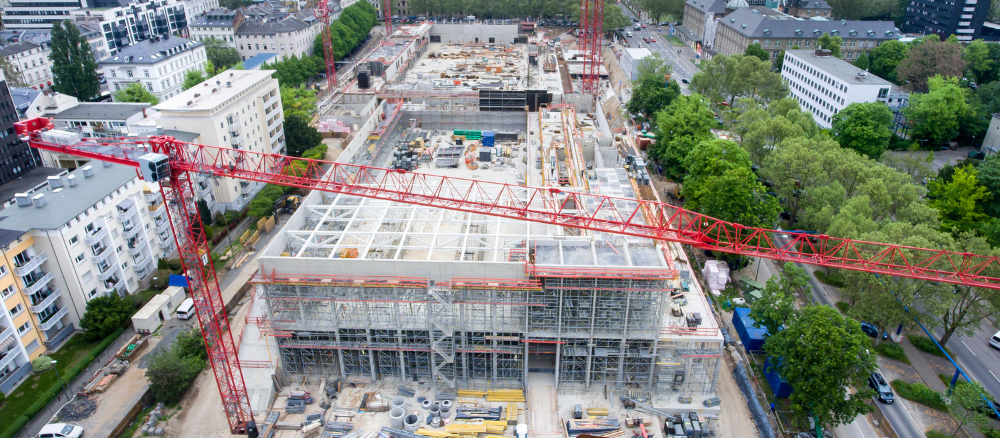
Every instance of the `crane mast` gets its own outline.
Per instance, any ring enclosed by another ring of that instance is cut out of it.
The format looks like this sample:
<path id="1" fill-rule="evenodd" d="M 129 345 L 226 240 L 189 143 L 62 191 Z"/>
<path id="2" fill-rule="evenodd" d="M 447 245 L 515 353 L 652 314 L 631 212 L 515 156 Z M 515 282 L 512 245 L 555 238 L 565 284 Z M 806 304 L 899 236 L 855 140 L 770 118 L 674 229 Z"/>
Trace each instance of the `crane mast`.
<path id="1" fill-rule="evenodd" d="M 141 168 L 144 176 L 150 172 L 148 154 L 157 154 L 162 171 L 154 177 L 160 184 L 179 251 L 231 430 L 235 433 L 244 432 L 252 414 L 217 279 L 195 201 L 190 172 L 330 192 L 588 230 L 688 244 L 700 249 L 850 270 L 995 289 L 1000 289 L 1000 257 L 981 255 L 751 227 L 731 223 L 655 201 L 607 196 L 550 187 L 530 187 L 300 158 L 177 141 L 171 137 L 103 139 L 85 139 L 75 144 L 59 144 L 43 140 L 42 133 L 53 128 L 48 118 L 36 118 L 15 123 L 18 134 L 36 148 Z"/>

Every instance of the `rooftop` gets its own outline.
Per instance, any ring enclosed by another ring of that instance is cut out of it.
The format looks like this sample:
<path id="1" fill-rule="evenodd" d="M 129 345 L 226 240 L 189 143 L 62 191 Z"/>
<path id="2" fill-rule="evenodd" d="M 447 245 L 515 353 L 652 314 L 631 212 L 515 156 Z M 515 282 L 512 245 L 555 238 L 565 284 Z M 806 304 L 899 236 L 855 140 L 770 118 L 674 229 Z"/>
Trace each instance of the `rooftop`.
<path id="1" fill-rule="evenodd" d="M 42 91 L 33 88 L 15 87 L 9 87 L 10 94 L 14 105 L 18 113 L 19 117 L 24 117 L 26 112 L 31 104 L 41 95 Z"/>
<path id="2" fill-rule="evenodd" d="M 215 108 L 244 91 L 250 86 L 264 79 L 271 77 L 275 70 L 227 70 L 204 82 L 180 93 L 172 98 L 153 107 L 154 109 L 162 111 L 203 111 Z"/>
<path id="3" fill-rule="evenodd" d="M 825 0 L 792 0 L 792 7 L 807 9 L 833 9 Z"/>
<path id="4" fill-rule="evenodd" d="M 793 17 L 765 8 L 741 8 L 723 17 L 719 21 L 722 25 L 728 27 L 745 36 L 752 38 L 817 38 L 826 33 L 846 39 L 867 40 L 896 40 L 901 34 L 892 21 L 862 21 L 858 20 L 822 21 L 806 20 Z"/>
<path id="5" fill-rule="evenodd" d="M 94 120 L 125 120 L 138 113 L 145 113 L 146 109 L 152 106 L 147 103 L 98 102 L 100 103 L 80 103 L 75 106 L 52 115 L 52 119 Z"/>
<path id="6" fill-rule="evenodd" d="M 279 32 L 293 32 L 308 28 L 310 25 L 293 18 L 287 18 L 279 20 L 269 20 L 249 22 L 245 22 L 234 32 L 238 35 L 272 35 Z"/>
<path id="7" fill-rule="evenodd" d="M 114 55 L 101 60 L 99 64 L 155 64 L 203 45 L 203 43 L 180 37 L 166 37 L 150 39 L 138 42 L 126 47 Z"/>
<path id="8" fill-rule="evenodd" d="M 243 61 L 242 65 L 244 70 L 253 70 L 270 61 L 278 56 L 276 53 L 259 53 L 244 61 Z"/>
<path id="9" fill-rule="evenodd" d="M 142 135 L 144 137 L 163 136 L 167 136 L 172 137 L 177 140 L 183 142 L 191 142 L 199 136 L 200 136 L 200 133 L 176 130 L 163 130 L 162 134 L 154 131 L 155 132 L 149 132 Z"/>
<path id="10" fill-rule="evenodd" d="M 5 46 L 0 47 L 0 56 L 7 57 L 12 55 L 41 47 L 40 45 L 33 42 L 25 41 L 18 42 L 4 45 Z"/>
<path id="11" fill-rule="evenodd" d="M 692 6 L 699 11 L 706 13 L 723 14 L 725 11 L 727 4 L 727 0 L 689 0 L 685 3 Z"/>
<path id="12" fill-rule="evenodd" d="M 114 192 L 129 181 L 136 178 L 136 170 L 132 167 L 114 164 L 106 166 L 99 162 L 94 161 L 70 173 L 79 183 L 74 188 L 65 183 L 63 188 L 53 189 L 47 185 L 36 192 L 31 196 L 41 193 L 45 194 L 45 203 L 42 207 L 10 205 L 0 211 L 0 228 L 19 231 L 26 231 L 34 229 L 49 230 L 61 228 L 82 212 Z M 93 170 L 93 177 L 85 177 L 83 171 L 88 168 Z"/>
<path id="13" fill-rule="evenodd" d="M 233 11 L 223 8 L 219 8 L 208 11 L 205 15 L 197 17 L 191 20 L 188 26 L 211 27 L 231 27 L 236 17 L 240 12 L 238 11 Z"/>
<path id="14" fill-rule="evenodd" d="M 59 168 L 35 167 L 16 179 L 10 181 L 0 186 L 0 209 L 4 203 L 14 199 L 16 193 L 29 192 L 38 186 L 46 183 L 48 177 L 68 173 L 66 169 Z"/>
<path id="15" fill-rule="evenodd" d="M 803 60 L 830 75 L 848 84 L 881 85 L 891 86 L 889 82 L 849 63 L 833 56 L 816 56 L 815 50 L 805 49 L 787 50 L 786 55 L 790 54 Z"/>
<path id="16" fill-rule="evenodd" d="M 649 49 L 645 48 L 626 48 L 625 50 L 629 55 L 633 59 L 641 59 L 652 55 L 652 53 Z"/>
<path id="17" fill-rule="evenodd" d="M 422 91 L 440 90 L 451 91 L 474 91 L 480 89 L 502 89 L 523 90 L 527 88 L 527 48 L 522 45 L 511 45 L 509 51 L 488 47 L 471 47 L 461 44 L 429 43 L 419 58 L 412 62 L 409 70 L 401 82 L 407 85 L 412 85 L 411 89 Z M 368 59 L 385 56 L 387 62 L 393 58 L 390 53 L 378 55 L 378 51 Z M 386 46 L 378 50 L 403 46 Z"/>

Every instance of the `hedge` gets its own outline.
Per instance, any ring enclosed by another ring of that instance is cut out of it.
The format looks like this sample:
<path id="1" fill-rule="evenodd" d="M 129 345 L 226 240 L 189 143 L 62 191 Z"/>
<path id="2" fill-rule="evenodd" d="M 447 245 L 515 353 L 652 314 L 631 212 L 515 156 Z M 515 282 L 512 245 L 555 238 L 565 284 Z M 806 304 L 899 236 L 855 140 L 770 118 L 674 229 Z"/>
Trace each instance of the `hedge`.
<path id="1" fill-rule="evenodd" d="M 54 384 L 44 392 L 40 392 L 37 400 L 25 410 L 24 414 L 18 418 L 0 434 L 0 438 L 12 438 L 32 419 L 40 413 L 48 404 L 52 402 L 63 389 L 61 382 Z M 84 359 L 78 362 L 70 368 L 63 380 L 70 383 L 80 376 L 92 362 L 98 358 L 125 330 L 125 328 L 119 328 L 107 337 L 99 344 L 93 348 Z"/>

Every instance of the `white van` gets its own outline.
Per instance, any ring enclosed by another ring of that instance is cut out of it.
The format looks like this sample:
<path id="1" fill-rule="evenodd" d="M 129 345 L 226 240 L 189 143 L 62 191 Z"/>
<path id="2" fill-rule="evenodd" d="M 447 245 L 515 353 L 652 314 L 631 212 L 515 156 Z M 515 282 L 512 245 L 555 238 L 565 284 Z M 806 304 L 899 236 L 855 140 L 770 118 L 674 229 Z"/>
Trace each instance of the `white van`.
<path id="1" fill-rule="evenodd" d="M 182 320 L 186 320 L 191 318 L 195 313 L 194 303 L 192 298 L 186 298 L 181 304 L 178 308 L 176 312 L 177 317 Z"/>
<path id="2" fill-rule="evenodd" d="M 626 34 L 626 36 L 630 38 L 633 37 L 633 33 L 629 31 L 627 31 Z"/>
<path id="3" fill-rule="evenodd" d="M 989 343 L 992 347 L 1000 349 L 1000 331 L 999 331 L 993 335 L 989 341 Z"/>

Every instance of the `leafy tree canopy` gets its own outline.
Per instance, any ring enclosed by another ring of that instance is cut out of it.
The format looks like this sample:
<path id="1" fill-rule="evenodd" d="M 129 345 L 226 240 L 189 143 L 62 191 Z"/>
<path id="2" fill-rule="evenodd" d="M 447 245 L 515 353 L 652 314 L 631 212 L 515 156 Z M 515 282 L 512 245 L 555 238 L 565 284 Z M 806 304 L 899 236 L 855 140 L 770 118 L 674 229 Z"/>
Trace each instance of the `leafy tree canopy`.
<path id="1" fill-rule="evenodd" d="M 236 49 L 224 41 L 214 38 L 208 38 L 202 41 L 205 46 L 207 58 L 215 68 L 217 72 L 223 71 L 243 61 Z"/>
<path id="2" fill-rule="evenodd" d="M 942 221 L 942 228 L 947 231 L 958 232 L 975 229 L 981 221 L 987 220 L 987 216 L 983 211 L 982 202 L 991 198 L 990 192 L 978 182 L 976 169 L 970 165 L 962 168 L 957 168 L 950 182 L 943 182 L 939 179 L 935 179 L 928 184 L 928 196 L 930 200 L 929 204 L 940 212 Z"/>
<path id="3" fill-rule="evenodd" d="M 891 128 L 893 115 L 890 109 L 881 102 L 872 102 L 868 103 L 852 103 L 833 116 L 832 127 L 834 136 L 842 147 L 854 150 L 875 160 L 879 159 L 887 147 L 892 136 Z"/>
<path id="4" fill-rule="evenodd" d="M 969 116 L 970 109 L 967 102 L 968 96 L 968 89 L 961 87 L 956 77 L 945 78 L 939 75 L 928 79 L 928 93 L 915 94 L 911 95 L 910 106 L 904 109 L 904 113 L 910 121 L 914 122 L 914 127 L 911 133 L 911 137 L 926 142 L 925 146 L 934 149 L 956 138 L 959 134 L 962 120 Z"/>
<path id="5" fill-rule="evenodd" d="M 282 105 L 286 118 L 291 115 L 297 115 L 307 119 L 311 119 L 316 110 L 317 99 L 315 90 L 300 87 L 296 88 L 284 86 L 280 86 L 280 90 Z"/>
<path id="6" fill-rule="evenodd" d="M 784 83 L 779 74 L 772 71 L 772 64 L 768 61 L 764 61 L 754 56 L 739 55 L 741 56 L 716 56 L 710 61 L 702 63 L 702 71 L 695 74 L 691 81 L 690 88 L 696 92 L 702 94 L 714 104 L 722 102 L 734 103 L 735 99 L 743 97 L 753 99 L 763 104 L 785 97 L 788 93 L 788 87 Z"/>
<path id="7" fill-rule="evenodd" d="M 96 341 L 107 336 L 130 320 L 136 309 L 133 301 L 124 298 L 115 293 L 111 293 L 90 300 L 87 304 L 85 313 L 80 320 L 80 327 L 85 330 L 84 337 L 90 341 Z"/>
<path id="8" fill-rule="evenodd" d="M 915 46 L 910 49 L 908 56 L 897 65 L 897 79 L 905 81 L 909 81 L 912 88 L 920 93 L 929 90 L 929 81 L 933 76 L 960 77 L 965 70 L 966 62 L 962 58 L 962 48 L 960 44 L 944 41 L 940 41 L 933 35 L 925 38 Z"/>
<path id="9" fill-rule="evenodd" d="M 832 36 L 828 33 L 824 33 L 820 38 L 818 38 L 816 43 L 818 47 L 826 50 L 830 50 L 832 55 L 838 58 L 842 58 L 841 48 L 844 44 L 843 39 L 839 36 Z"/>
<path id="10" fill-rule="evenodd" d="M 669 106 L 674 99 L 681 94 L 679 86 L 675 81 L 666 81 L 664 75 L 670 74 L 672 69 L 659 55 L 655 54 L 640 61 L 638 66 L 639 74 L 638 78 L 633 84 L 633 94 L 626 107 L 630 114 L 642 114 L 651 121 L 654 127 L 656 122 L 655 113 Z"/>
<path id="11" fill-rule="evenodd" d="M 129 102 L 136 103 L 143 102 L 155 105 L 159 103 L 159 99 L 154 95 L 144 86 L 138 82 L 130 84 L 126 87 L 120 89 L 112 94 L 114 101 L 119 102 Z"/>
<path id="12" fill-rule="evenodd" d="M 76 97 L 82 101 L 91 101 L 100 94 L 100 85 L 97 75 L 98 67 L 91 51 L 90 45 L 82 35 L 77 27 L 67 20 L 63 22 L 55 22 L 52 27 L 51 38 L 51 53 L 49 57 L 52 61 L 53 87 L 55 91 Z"/>
<path id="13" fill-rule="evenodd" d="M 204 72 L 200 70 L 191 70 L 185 73 L 184 81 L 182 85 L 182 89 L 186 90 L 197 85 L 206 80 Z"/>
<path id="14" fill-rule="evenodd" d="M 897 67 L 899 63 L 906 59 L 909 52 L 909 46 L 899 41 L 894 40 L 883 43 L 872 49 L 869 55 L 869 68 L 872 73 L 897 85 L 901 85 L 906 81 L 901 81 L 897 76 Z"/>
<path id="15" fill-rule="evenodd" d="M 5 57 L 0 58 L 0 69 L 3 73 L 9 87 L 27 87 L 28 85 L 19 69 Z"/>
<path id="16" fill-rule="evenodd" d="M 309 125 L 306 116 L 299 114 L 290 114 L 285 116 L 284 125 L 286 136 L 286 153 L 291 156 L 300 157 L 307 150 L 319 145 L 322 141 L 322 135 L 314 128 Z"/>
<path id="17" fill-rule="evenodd" d="M 655 132 L 658 141 L 651 145 L 649 152 L 650 156 L 662 165 L 667 177 L 679 181 L 687 173 L 682 162 L 688 153 L 698 142 L 712 138 L 711 130 L 715 125 L 714 115 L 708 104 L 698 93 L 686 96 L 680 95 L 665 109 L 657 113 L 657 123 Z"/>
<path id="18" fill-rule="evenodd" d="M 745 51 L 743 55 L 754 56 L 764 61 L 770 61 L 769 52 L 764 50 L 759 43 L 754 43 L 749 45 Z"/>

